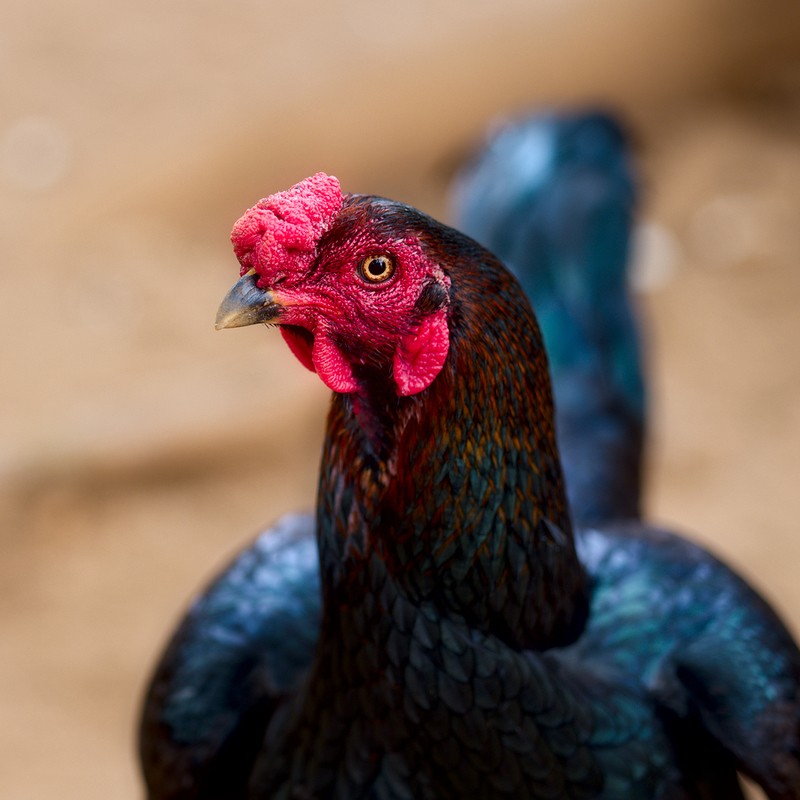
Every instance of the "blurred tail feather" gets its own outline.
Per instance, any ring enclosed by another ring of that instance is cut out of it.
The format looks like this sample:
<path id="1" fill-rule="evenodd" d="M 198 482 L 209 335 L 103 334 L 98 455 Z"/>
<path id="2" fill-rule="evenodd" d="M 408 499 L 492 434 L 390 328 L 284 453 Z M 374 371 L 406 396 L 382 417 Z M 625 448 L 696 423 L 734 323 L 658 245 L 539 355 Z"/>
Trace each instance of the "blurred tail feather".
<path id="1" fill-rule="evenodd" d="M 559 444 L 574 518 L 581 524 L 597 524 L 610 519 L 640 516 L 642 453 L 646 407 L 638 328 L 628 290 L 628 268 L 631 232 L 636 202 L 636 189 L 627 138 L 618 122 L 605 113 L 593 112 L 569 115 L 540 115 L 508 124 L 493 133 L 483 149 L 459 174 L 453 188 L 454 224 L 499 256 L 518 277 L 536 312 L 550 359 L 555 395 Z"/>

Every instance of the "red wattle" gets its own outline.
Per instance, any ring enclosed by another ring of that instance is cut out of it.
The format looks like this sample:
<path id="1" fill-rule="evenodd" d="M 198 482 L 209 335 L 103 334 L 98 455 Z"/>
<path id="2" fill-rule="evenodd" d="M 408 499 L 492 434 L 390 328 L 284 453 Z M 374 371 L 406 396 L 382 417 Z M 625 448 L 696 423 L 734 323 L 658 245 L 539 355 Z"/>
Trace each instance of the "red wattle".
<path id="1" fill-rule="evenodd" d="M 330 340 L 326 334 L 318 330 L 315 335 L 312 353 L 312 357 L 315 370 L 326 385 L 333 391 L 341 393 L 349 393 L 354 392 L 359 388 L 348 362 L 337 346 Z"/>
<path id="2" fill-rule="evenodd" d="M 280 332 L 291 351 L 300 362 L 308 369 L 313 372 L 316 372 L 312 356 L 313 338 L 287 326 L 280 326 Z"/>

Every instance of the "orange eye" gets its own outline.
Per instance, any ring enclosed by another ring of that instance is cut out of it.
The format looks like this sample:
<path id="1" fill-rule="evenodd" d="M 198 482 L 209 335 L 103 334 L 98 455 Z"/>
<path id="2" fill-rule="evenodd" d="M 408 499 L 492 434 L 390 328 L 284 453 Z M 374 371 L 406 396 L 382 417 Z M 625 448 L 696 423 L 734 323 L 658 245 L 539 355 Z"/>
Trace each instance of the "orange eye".
<path id="1" fill-rule="evenodd" d="M 379 283 L 384 282 L 390 278 L 394 272 L 395 266 L 393 259 L 387 255 L 373 255 L 365 258 L 359 265 L 359 274 L 367 281 L 371 283 Z"/>

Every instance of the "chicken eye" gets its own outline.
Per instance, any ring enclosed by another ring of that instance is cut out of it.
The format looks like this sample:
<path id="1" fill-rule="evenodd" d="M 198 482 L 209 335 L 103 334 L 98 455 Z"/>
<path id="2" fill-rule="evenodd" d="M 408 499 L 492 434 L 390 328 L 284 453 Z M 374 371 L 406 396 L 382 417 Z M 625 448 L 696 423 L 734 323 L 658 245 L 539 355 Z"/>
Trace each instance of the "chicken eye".
<path id="1" fill-rule="evenodd" d="M 373 255 L 365 258 L 359 265 L 359 272 L 362 278 L 371 283 L 377 283 L 384 282 L 390 278 L 394 272 L 395 268 L 393 259 L 387 255 Z"/>

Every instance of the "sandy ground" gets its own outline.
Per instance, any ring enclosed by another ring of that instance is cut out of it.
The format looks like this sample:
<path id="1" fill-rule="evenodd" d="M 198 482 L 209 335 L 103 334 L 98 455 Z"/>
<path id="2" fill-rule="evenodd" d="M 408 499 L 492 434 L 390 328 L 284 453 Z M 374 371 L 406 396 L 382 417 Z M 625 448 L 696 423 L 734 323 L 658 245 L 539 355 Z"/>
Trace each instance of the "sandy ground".
<path id="1" fill-rule="evenodd" d="M 794 2 L 773 2 L 768 16 L 754 0 L 646 0 L 405 3 L 388 11 L 364 0 L 277 9 L 263 3 L 29 3 L 7 0 L 0 40 L 0 201 L 2 384 L 0 395 L 0 637 L 0 773 L 8 800 L 139 797 L 133 740 L 139 698 L 151 664 L 179 611 L 202 581 L 265 522 L 311 504 L 327 393 L 297 365 L 276 336 L 257 329 L 213 334 L 214 309 L 237 272 L 227 241 L 231 223 L 254 200 L 320 169 L 339 175 L 347 189 L 387 194 L 444 217 L 447 177 L 493 116 L 543 105 L 602 103 L 620 109 L 638 133 L 645 199 L 636 272 L 648 334 L 653 410 L 647 507 L 651 518 L 688 530 L 736 565 L 772 598 L 795 631 L 800 631 L 800 494 L 800 313 L 800 15 Z"/>

